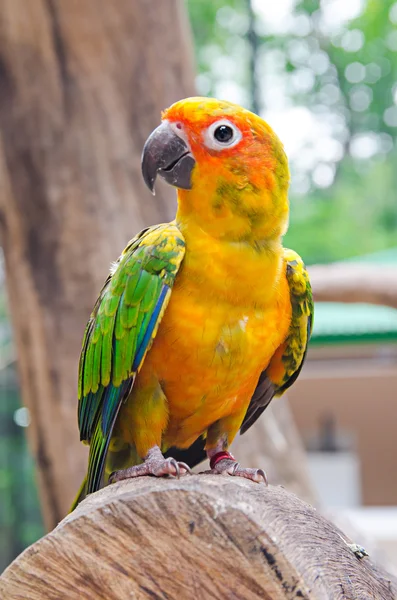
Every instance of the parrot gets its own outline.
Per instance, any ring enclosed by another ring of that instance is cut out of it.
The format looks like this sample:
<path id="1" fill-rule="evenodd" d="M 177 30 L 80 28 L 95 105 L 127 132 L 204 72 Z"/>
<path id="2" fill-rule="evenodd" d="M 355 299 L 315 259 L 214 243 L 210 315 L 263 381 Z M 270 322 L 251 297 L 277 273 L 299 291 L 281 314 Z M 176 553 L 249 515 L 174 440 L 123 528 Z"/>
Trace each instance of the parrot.
<path id="1" fill-rule="evenodd" d="M 282 240 L 287 230 L 289 215 L 289 165 L 283 145 L 269 125 L 259 116 L 231 102 L 205 97 L 194 97 L 178 101 L 162 113 L 161 124 L 150 134 L 143 148 L 141 164 L 143 180 L 154 195 L 157 176 L 177 189 L 177 209 L 174 221 L 149 227 L 134 236 L 112 267 L 86 326 L 79 365 L 78 420 L 81 441 L 89 445 L 88 471 L 73 506 L 77 505 L 85 496 L 113 482 L 141 476 L 178 476 L 190 474 L 191 469 L 208 457 L 211 473 L 241 477 L 268 484 L 264 469 L 242 467 L 228 449 L 236 435 L 246 433 L 274 398 L 280 396 L 295 382 L 302 368 L 313 325 L 313 303 L 309 275 L 298 253 L 283 247 Z"/>

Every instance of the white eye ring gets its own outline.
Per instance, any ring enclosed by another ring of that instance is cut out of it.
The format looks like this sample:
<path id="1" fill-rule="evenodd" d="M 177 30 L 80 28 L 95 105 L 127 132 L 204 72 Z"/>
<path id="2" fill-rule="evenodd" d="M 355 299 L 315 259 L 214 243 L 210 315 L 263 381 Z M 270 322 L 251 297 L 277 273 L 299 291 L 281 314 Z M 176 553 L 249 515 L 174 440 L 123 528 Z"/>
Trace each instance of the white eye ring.
<path id="1" fill-rule="evenodd" d="M 222 119 L 213 123 L 212 123 L 204 133 L 204 143 L 209 149 L 218 150 L 220 151 L 226 148 L 230 148 L 234 146 L 239 143 L 242 138 L 242 133 L 233 123 L 226 119 Z M 232 130 L 232 137 L 228 140 L 223 141 L 219 141 L 215 136 L 218 129 L 223 126 L 224 126 Z"/>

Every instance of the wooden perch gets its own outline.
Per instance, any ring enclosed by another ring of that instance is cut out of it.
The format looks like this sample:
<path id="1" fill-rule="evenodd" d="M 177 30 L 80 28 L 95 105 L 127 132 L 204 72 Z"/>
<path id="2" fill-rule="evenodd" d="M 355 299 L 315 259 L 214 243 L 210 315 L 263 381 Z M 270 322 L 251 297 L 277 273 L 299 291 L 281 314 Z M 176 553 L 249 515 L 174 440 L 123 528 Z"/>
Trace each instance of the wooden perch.
<path id="1" fill-rule="evenodd" d="M 229 599 L 391 600 L 397 597 L 395 583 L 372 564 L 371 558 L 357 559 L 343 534 L 310 506 L 279 487 L 266 487 L 242 479 L 207 475 L 184 476 L 180 480 L 147 478 L 115 484 L 92 495 L 50 533 L 28 549 L 13 562 L 0 579 L 0 597 L 9 600 L 61 600 L 82 600 L 166 599 L 170 600 Z"/>
<path id="2" fill-rule="evenodd" d="M 395 266 L 360 263 L 335 263 L 328 265 L 319 265 L 311 266 L 309 270 L 315 301 L 322 301 L 355 303 L 360 302 L 383 305 L 397 308 L 397 270 Z"/>

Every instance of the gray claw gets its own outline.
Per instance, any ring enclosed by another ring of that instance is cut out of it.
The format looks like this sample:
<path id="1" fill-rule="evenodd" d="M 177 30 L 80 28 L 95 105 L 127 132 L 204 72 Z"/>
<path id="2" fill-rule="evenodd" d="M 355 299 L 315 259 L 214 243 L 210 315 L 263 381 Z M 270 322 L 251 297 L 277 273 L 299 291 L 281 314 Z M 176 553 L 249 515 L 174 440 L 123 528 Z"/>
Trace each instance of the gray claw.
<path id="1" fill-rule="evenodd" d="M 178 480 L 180 477 L 180 470 L 179 463 L 173 458 L 169 458 L 169 462 L 171 466 L 172 465 L 175 470 L 175 475 L 174 475 Z"/>
<path id="2" fill-rule="evenodd" d="M 187 473 L 192 474 L 192 472 L 190 468 L 187 464 L 183 462 L 179 462 L 175 459 L 171 457 L 168 460 L 170 465 L 175 469 L 175 473 L 174 476 L 178 479 L 182 476 Z M 182 470 L 186 472 L 186 473 L 182 472 Z"/>
<path id="3" fill-rule="evenodd" d="M 258 469 L 257 471 L 258 475 L 259 475 L 263 478 L 264 482 L 265 485 L 268 486 L 268 479 L 266 474 L 264 470 L 262 469 Z"/>
<path id="4" fill-rule="evenodd" d="M 186 472 L 187 473 L 192 474 L 192 470 L 191 469 L 187 464 L 183 462 L 179 462 L 178 464 L 180 468 L 184 469 Z"/>
<path id="5" fill-rule="evenodd" d="M 237 462 L 236 462 L 231 473 L 229 474 L 233 476 L 237 473 L 236 472 L 240 469 L 240 464 Z"/>

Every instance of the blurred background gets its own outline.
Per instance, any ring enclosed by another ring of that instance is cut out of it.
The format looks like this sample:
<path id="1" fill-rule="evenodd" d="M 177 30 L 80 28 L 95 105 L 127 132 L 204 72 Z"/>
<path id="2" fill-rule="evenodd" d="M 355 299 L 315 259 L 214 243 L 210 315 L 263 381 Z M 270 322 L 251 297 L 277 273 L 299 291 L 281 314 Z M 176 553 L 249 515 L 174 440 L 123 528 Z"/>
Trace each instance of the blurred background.
<path id="1" fill-rule="evenodd" d="M 245 437 L 245 451 L 270 466 L 271 481 L 291 485 L 361 539 L 369 540 L 386 564 L 397 564 L 397 152 L 397 1 L 381 0 L 162 0 L 161 7 L 152 0 L 102 2 L 100 12 L 92 1 L 63 0 L 25 4 L 23 0 L 0 0 L 0 218 L 2 254 L 0 285 L 0 570 L 64 516 L 84 471 L 87 457 L 78 440 L 76 413 L 76 372 L 83 329 L 110 263 L 140 227 L 173 217 L 174 193 L 164 186 L 153 200 L 140 181 L 139 156 L 146 137 L 159 121 L 160 110 L 179 98 L 197 93 L 234 101 L 264 116 L 285 144 L 291 167 L 291 217 L 285 245 L 293 248 L 327 280 L 322 265 L 337 262 L 340 273 L 363 272 L 361 285 L 355 295 L 340 295 L 347 302 L 317 302 L 313 336 L 305 369 L 280 411 L 266 412 L 258 429 Z M 374 274 L 385 273 L 383 288 L 396 291 L 383 302 Z M 370 304 L 365 291 L 374 288 Z"/>

